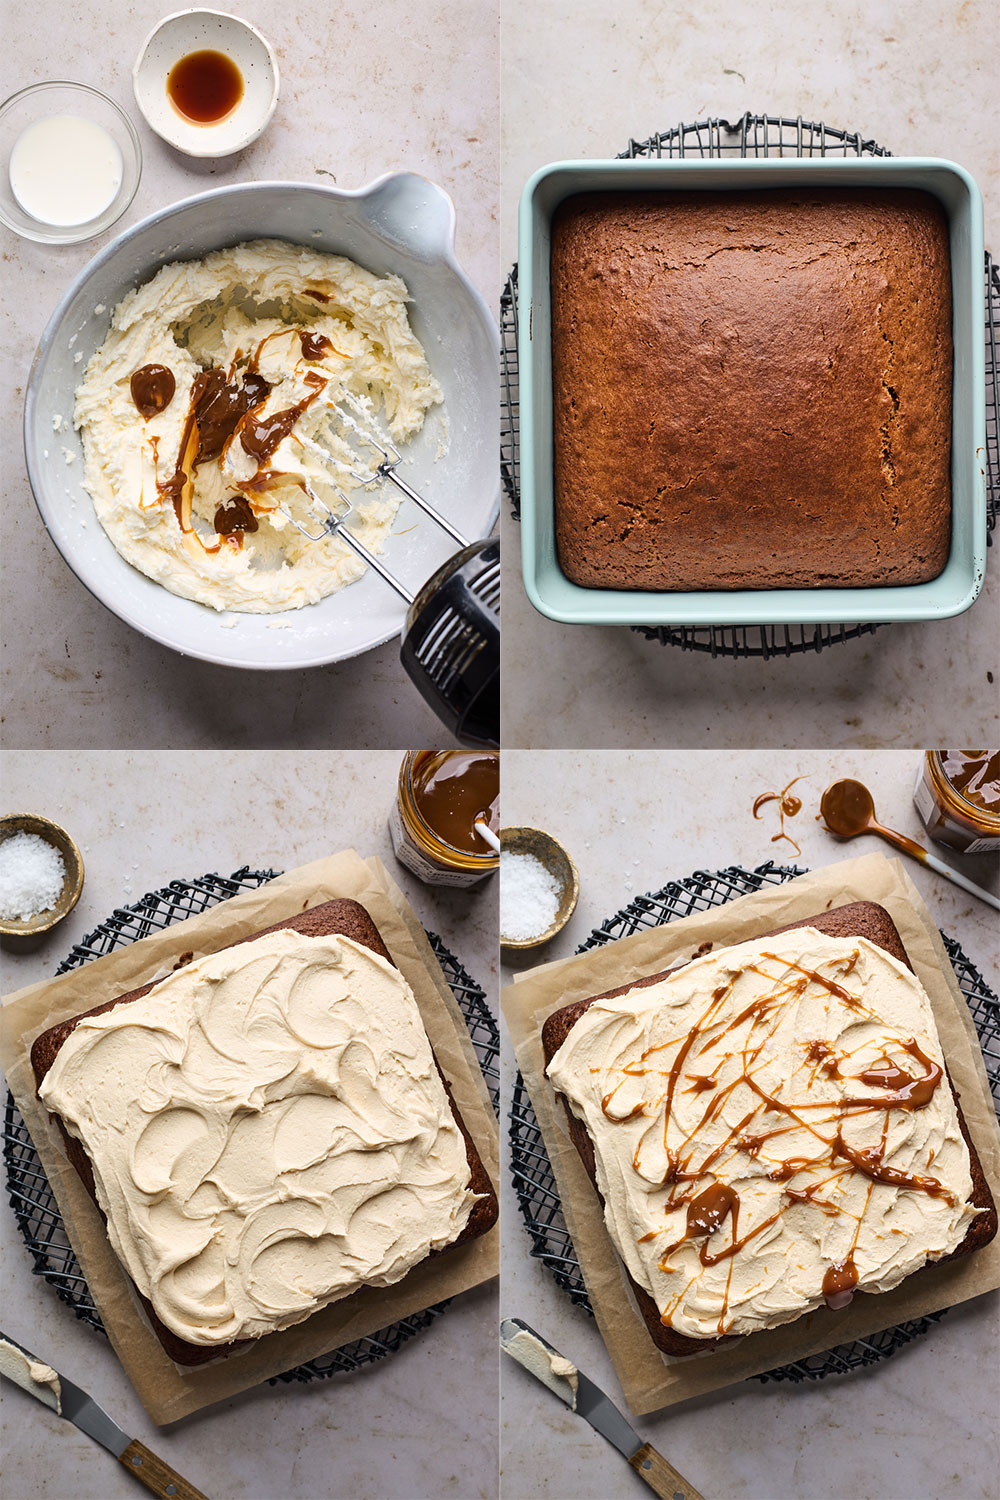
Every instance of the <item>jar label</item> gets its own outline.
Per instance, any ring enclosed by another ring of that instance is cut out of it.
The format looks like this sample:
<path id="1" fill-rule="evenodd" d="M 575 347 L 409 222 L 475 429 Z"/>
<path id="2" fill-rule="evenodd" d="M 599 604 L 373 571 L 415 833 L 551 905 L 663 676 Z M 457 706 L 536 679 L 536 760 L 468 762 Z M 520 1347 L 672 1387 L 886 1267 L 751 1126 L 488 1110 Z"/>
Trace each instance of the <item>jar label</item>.
<path id="1" fill-rule="evenodd" d="M 427 858 L 411 838 L 405 826 L 397 802 L 391 810 L 388 824 L 395 854 L 398 860 L 425 883 L 437 885 L 465 888 L 471 887 L 483 879 L 484 875 L 474 871 L 450 870 Z"/>
<path id="2" fill-rule="evenodd" d="M 924 776 L 923 764 L 918 773 L 913 795 L 914 804 L 922 820 L 929 829 L 929 824 L 938 820 L 938 812 L 933 793 Z"/>
<path id="3" fill-rule="evenodd" d="M 972 842 L 965 848 L 964 853 L 971 854 L 989 852 L 1000 851 L 1000 838 L 990 836 L 978 839 Z"/>

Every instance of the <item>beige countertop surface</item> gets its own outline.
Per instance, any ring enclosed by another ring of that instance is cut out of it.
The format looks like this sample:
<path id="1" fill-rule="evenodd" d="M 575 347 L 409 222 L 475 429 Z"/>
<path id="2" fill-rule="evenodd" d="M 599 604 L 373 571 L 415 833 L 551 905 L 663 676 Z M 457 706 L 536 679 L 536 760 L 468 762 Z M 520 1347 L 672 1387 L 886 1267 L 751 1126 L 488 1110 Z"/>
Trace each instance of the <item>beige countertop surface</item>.
<path id="1" fill-rule="evenodd" d="M 866 1371 L 797 1384 L 748 1382 L 634 1421 L 638 1435 L 652 1443 L 709 1500 L 970 1500 L 995 1500 L 996 1464 L 991 1436 L 998 1394 L 996 1343 L 1000 1325 L 1000 1296 L 991 1293 L 953 1310 L 925 1335 Z M 820 795 L 832 780 L 852 774 L 870 785 L 881 821 L 926 843 L 911 797 L 920 752 L 714 751 L 694 755 L 665 752 L 504 752 L 503 822 L 541 827 L 562 841 L 579 868 L 581 898 L 569 925 L 533 962 L 568 957 L 605 919 L 643 893 L 695 872 L 765 862 L 812 868 L 887 847 L 869 836 L 840 844 L 815 821 Z M 650 1492 L 614 1449 L 509 1359 L 504 1359 L 501 1440 L 504 1500 L 639 1500 Z M 620 1404 L 623 1395 L 593 1319 L 571 1303 L 542 1264 L 533 1258 L 509 1174 L 504 1174 L 502 1314 L 525 1319 Z M 995 991 L 1000 971 L 1000 938 L 993 910 L 911 860 L 905 865 L 938 924 L 959 943 Z M 781 790 L 797 775 L 803 810 L 786 824 L 803 852 L 770 840 L 780 827 L 773 802 L 754 820 L 751 807 L 759 793 Z M 972 879 L 997 892 L 1000 869 L 992 856 L 977 856 L 962 865 Z M 516 1066 L 505 1032 L 505 1081 Z"/>
<path id="2" fill-rule="evenodd" d="M 143 1441 L 213 1500 L 313 1500 L 329 1493 L 390 1500 L 490 1500 L 496 1493 L 498 1372 L 496 1283 L 455 1299 L 443 1315 L 391 1356 L 352 1373 L 306 1384 L 264 1385 L 162 1430 L 152 1426 L 105 1337 L 82 1323 L 31 1269 L 31 1260 L 4 1195 L 1 1217 L 3 1330 L 92 1395 L 124 1430 Z M 74 943 L 122 905 L 178 879 L 250 868 L 288 869 L 346 847 L 381 858 L 427 928 L 437 932 L 496 1006 L 497 928 L 495 896 L 490 884 L 469 893 L 424 886 L 394 859 L 386 822 L 395 794 L 400 755 L 387 751 L 352 755 L 249 753 L 237 763 L 226 753 L 81 752 L 71 760 L 57 752 L 3 755 L 4 806 L 49 815 L 68 829 L 83 852 L 87 878 L 78 908 L 41 948 L 29 955 L 1 955 L 5 993 L 51 974 Z M 3 1382 L 0 1422 L 5 1500 L 132 1500 L 141 1491 L 109 1454 L 20 1389 Z"/>
<path id="3" fill-rule="evenodd" d="M 73 576 L 45 532 L 24 472 L 19 435 L 25 383 L 36 341 L 69 282 L 116 234 L 157 209 L 216 185 L 278 178 L 356 189 L 389 170 L 406 169 L 431 177 L 449 192 L 457 206 L 457 256 L 492 308 L 498 283 L 498 17 L 491 0 L 387 0 L 376 8 L 351 0 L 334 8 L 309 0 L 290 8 L 249 0 L 238 11 L 262 30 L 277 51 L 282 87 L 276 115 L 260 140 L 232 158 L 198 161 L 181 156 L 148 129 L 132 97 L 131 68 L 146 34 L 171 6 L 147 0 L 128 5 L 102 0 L 82 10 L 45 0 L 19 8 L 5 0 L 4 50 L 0 63 L 0 98 L 43 79 L 68 78 L 97 86 L 125 108 L 140 134 L 144 163 L 137 198 L 113 230 L 83 245 L 49 248 L 0 231 L 0 305 L 6 354 L 0 384 L 0 408 L 10 447 L 3 493 L 4 743 L 11 746 L 244 746 L 407 745 L 442 742 L 443 731 L 403 671 L 396 640 L 351 661 L 308 671 L 249 673 L 182 658 L 135 632 L 102 607 Z"/>
<path id="4" fill-rule="evenodd" d="M 1000 73 L 1000 32 L 994 0 L 813 0 L 710 7 L 669 3 L 612 7 L 593 0 L 505 0 L 503 7 L 502 251 L 504 274 L 517 257 L 516 220 L 520 189 L 533 171 L 551 160 L 612 156 L 660 131 L 715 116 L 737 122 L 745 111 L 803 117 L 872 139 L 895 153 L 953 158 L 971 171 L 985 196 L 987 245 L 1000 256 L 1000 166 L 995 117 L 995 79 Z M 535 613 L 520 585 L 519 528 L 507 515 L 504 528 L 505 743 L 521 746 L 767 745 L 905 746 L 921 740 L 940 742 L 957 723 L 980 744 L 996 740 L 1000 572 L 992 547 L 984 593 L 968 614 L 943 623 L 885 626 L 873 636 L 787 659 L 731 661 L 649 642 L 628 629 L 559 625 Z"/>

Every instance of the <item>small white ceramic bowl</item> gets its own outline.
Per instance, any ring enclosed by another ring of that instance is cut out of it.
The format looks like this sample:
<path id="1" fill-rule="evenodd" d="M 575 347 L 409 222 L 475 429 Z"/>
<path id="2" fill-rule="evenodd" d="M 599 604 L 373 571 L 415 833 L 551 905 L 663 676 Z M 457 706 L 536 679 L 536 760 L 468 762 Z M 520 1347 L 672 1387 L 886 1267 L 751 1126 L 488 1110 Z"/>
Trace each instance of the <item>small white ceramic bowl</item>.
<path id="1" fill-rule="evenodd" d="M 0 107 L 0 220 L 24 238 L 47 244 L 72 244 L 91 239 L 112 226 L 131 204 L 140 180 L 142 161 L 139 139 L 131 121 L 115 102 L 91 86 L 58 79 L 32 85 L 11 96 Z M 113 200 L 94 218 L 77 224 L 57 225 L 41 221 L 25 210 L 12 191 L 9 173 L 11 153 L 24 131 L 47 118 L 64 115 L 81 118 L 100 126 L 114 140 L 122 159 L 122 179 Z"/>
<path id="2" fill-rule="evenodd" d="M 258 30 L 243 19 L 214 10 L 190 9 L 169 15 L 155 26 L 144 43 L 133 69 L 133 89 L 139 109 L 152 130 L 181 152 L 194 157 L 222 157 L 242 150 L 260 136 L 274 113 L 279 93 L 279 72 L 274 50 Z M 234 62 L 244 81 L 244 94 L 231 113 L 218 122 L 201 124 L 183 117 L 167 95 L 167 78 L 174 65 L 189 54 L 204 50 L 218 51 Z"/>

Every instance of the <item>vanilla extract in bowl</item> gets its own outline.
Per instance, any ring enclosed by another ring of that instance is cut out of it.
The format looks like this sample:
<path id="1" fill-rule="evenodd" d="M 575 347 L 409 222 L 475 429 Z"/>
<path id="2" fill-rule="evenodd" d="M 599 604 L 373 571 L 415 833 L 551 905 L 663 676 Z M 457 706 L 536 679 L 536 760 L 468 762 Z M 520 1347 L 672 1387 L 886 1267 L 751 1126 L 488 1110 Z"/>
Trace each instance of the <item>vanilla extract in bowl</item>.
<path id="1" fill-rule="evenodd" d="M 230 56 L 213 49 L 202 49 L 182 56 L 169 71 L 166 82 L 166 92 L 174 108 L 186 119 L 196 124 L 209 125 L 217 124 L 230 116 L 242 100 L 245 86 L 242 73 Z"/>

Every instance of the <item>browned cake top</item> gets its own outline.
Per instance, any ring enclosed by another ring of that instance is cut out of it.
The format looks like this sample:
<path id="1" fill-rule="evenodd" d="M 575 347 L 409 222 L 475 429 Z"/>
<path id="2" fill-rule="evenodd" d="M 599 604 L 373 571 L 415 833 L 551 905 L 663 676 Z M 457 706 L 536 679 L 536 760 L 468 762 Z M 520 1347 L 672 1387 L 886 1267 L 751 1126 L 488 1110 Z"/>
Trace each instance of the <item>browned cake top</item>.
<path id="1" fill-rule="evenodd" d="M 947 224 L 941 205 L 928 194 L 907 190 L 785 189 L 753 192 L 647 192 L 586 194 L 568 199 L 555 214 L 551 257 L 556 529 L 560 564 L 569 578 L 583 586 L 667 590 L 909 584 L 938 576 L 950 545 L 951 305 Z"/>

